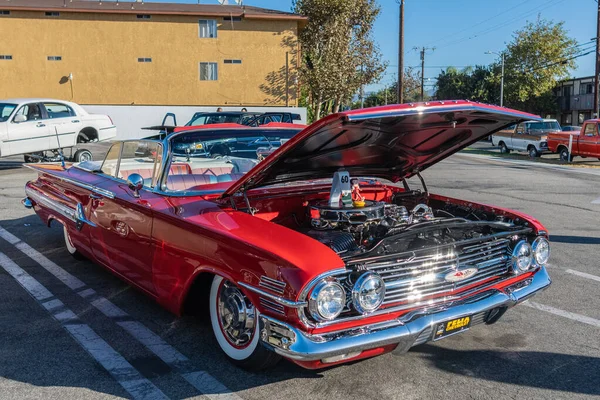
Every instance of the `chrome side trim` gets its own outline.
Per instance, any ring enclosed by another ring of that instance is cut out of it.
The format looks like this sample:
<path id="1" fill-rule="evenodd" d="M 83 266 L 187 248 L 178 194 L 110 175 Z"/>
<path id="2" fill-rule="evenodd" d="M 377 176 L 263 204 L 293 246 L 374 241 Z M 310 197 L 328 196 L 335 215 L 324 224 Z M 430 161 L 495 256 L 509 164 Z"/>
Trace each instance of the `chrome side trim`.
<path id="1" fill-rule="evenodd" d="M 244 288 L 260 295 L 270 300 L 287 307 L 294 308 L 302 308 L 307 306 L 307 302 L 299 302 L 291 301 L 279 296 L 274 295 L 256 287 L 246 283 L 242 282 L 237 282 L 237 286 L 238 285 Z"/>
<path id="2" fill-rule="evenodd" d="M 383 322 L 324 334 L 309 334 L 294 326 L 265 315 L 260 315 L 260 335 L 263 345 L 275 352 L 289 359 L 305 361 L 323 360 L 332 357 L 356 353 L 388 345 L 397 345 L 395 352 L 404 352 L 413 346 L 433 340 L 432 329 L 441 323 L 468 315 L 473 317 L 476 325 L 485 322 L 486 315 L 490 310 L 511 308 L 548 287 L 552 283 L 546 269 L 541 267 L 530 280 L 519 282 L 503 290 L 492 289 L 457 302 L 451 306 L 437 309 Z"/>
<path id="3" fill-rule="evenodd" d="M 84 224 L 86 224 L 92 227 L 96 227 L 96 224 L 95 224 L 86 218 L 82 203 L 78 203 L 75 209 L 60 203 L 50 198 L 46 195 L 26 186 L 25 191 L 28 199 L 32 200 L 36 203 L 44 206 L 54 211 L 75 223 L 78 230 L 81 230 Z"/>
<path id="4" fill-rule="evenodd" d="M 260 279 L 259 284 L 261 288 L 270 290 L 282 296 L 284 292 L 286 287 L 286 283 L 278 280 L 273 279 L 263 275 Z"/>
<path id="5" fill-rule="evenodd" d="M 56 177 L 59 179 L 67 183 L 73 184 L 74 185 L 91 191 L 92 192 L 100 195 L 110 199 L 114 199 L 116 195 L 112 192 L 105 189 L 101 188 L 95 186 L 80 182 L 68 178 L 60 177 Z"/>

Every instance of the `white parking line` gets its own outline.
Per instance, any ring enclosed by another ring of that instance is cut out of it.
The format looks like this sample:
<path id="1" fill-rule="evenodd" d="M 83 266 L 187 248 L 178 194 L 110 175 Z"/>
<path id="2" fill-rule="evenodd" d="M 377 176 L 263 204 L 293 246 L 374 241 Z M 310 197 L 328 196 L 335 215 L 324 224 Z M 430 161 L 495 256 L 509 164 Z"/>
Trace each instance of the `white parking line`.
<path id="1" fill-rule="evenodd" d="M 35 299 L 53 316 L 81 347 L 85 349 L 134 399 L 146 400 L 167 399 L 165 395 L 151 382 L 140 374 L 129 362 L 102 339 L 87 325 L 80 322 L 77 316 L 59 300 L 55 299 L 44 302 L 45 300 L 54 297 L 52 293 L 4 254 L 0 252 L 0 266 L 8 273 Z"/>
<path id="2" fill-rule="evenodd" d="M 570 269 L 566 269 L 565 272 L 570 274 L 582 277 L 587 279 L 596 281 L 600 282 L 600 276 L 593 275 L 578 271 Z"/>
<path id="3" fill-rule="evenodd" d="M 529 307 L 556 315 L 573 320 L 586 324 L 600 328 L 600 320 L 574 313 L 559 309 L 553 307 L 530 301 L 528 301 L 521 304 Z"/>
<path id="4" fill-rule="evenodd" d="M 123 329 L 176 372 L 180 374 L 201 393 L 210 398 L 220 399 L 241 400 L 241 398 L 233 393 L 224 385 L 205 371 L 194 371 L 189 359 L 144 325 L 137 321 L 130 320 L 128 321 L 114 321 Z M 133 318 L 109 300 L 97 294 L 95 290 L 88 288 L 86 284 L 66 271 L 39 252 L 0 226 L 0 236 L 35 261 L 67 286 L 78 293 L 81 297 L 85 299 L 107 317 L 113 319 Z"/>
<path id="5" fill-rule="evenodd" d="M 45 269 L 57 278 L 72 290 L 78 290 L 86 286 L 83 282 L 60 267 L 37 251 L 0 226 L 0 237 L 7 241 L 39 264 Z"/>

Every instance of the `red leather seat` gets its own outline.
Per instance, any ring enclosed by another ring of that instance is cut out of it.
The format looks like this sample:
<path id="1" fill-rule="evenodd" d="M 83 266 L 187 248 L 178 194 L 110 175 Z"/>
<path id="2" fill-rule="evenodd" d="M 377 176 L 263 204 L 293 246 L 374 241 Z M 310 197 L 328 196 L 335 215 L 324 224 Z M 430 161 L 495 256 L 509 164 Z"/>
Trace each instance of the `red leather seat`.
<path id="1" fill-rule="evenodd" d="M 136 173 L 143 177 L 141 178 L 147 179 L 151 178 L 153 173 L 153 169 L 127 169 L 129 170 L 119 171 L 119 175 L 124 179 L 127 180 L 130 175 Z"/>
<path id="2" fill-rule="evenodd" d="M 171 175 L 192 174 L 192 170 L 189 164 L 185 163 L 172 163 L 170 167 L 170 173 Z"/>
<path id="3" fill-rule="evenodd" d="M 169 175 L 167 178 L 167 186 L 168 190 L 183 191 L 187 190 L 192 187 L 215 183 L 217 183 L 217 179 L 215 176 L 208 174 L 209 175 L 199 174 L 184 174 L 182 175 Z"/>

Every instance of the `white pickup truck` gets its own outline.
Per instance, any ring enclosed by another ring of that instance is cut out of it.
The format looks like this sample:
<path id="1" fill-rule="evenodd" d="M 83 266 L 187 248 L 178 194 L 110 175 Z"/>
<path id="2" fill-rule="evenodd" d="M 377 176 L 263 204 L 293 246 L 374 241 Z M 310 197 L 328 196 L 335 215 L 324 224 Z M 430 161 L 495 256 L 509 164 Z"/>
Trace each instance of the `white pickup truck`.
<path id="1" fill-rule="evenodd" d="M 553 119 L 545 119 L 541 121 L 527 121 L 510 127 L 496 133 L 491 136 L 492 146 L 499 146 L 501 153 L 510 153 L 510 151 L 521 151 L 526 152 L 533 158 L 549 151 L 548 148 L 547 137 L 549 133 L 560 132 L 561 128 L 558 122 Z"/>
<path id="2" fill-rule="evenodd" d="M 84 143 L 109 140 L 116 137 L 116 128 L 109 116 L 90 114 L 77 104 L 60 100 L 31 98 L 29 99 L 14 99 L 0 100 L 0 157 L 23 154 L 26 162 L 45 160 L 55 161 L 58 156 L 59 149 L 71 149 Z M 92 154 L 88 149 L 78 148 L 71 156 L 72 161 L 79 162 L 92 160 Z"/>

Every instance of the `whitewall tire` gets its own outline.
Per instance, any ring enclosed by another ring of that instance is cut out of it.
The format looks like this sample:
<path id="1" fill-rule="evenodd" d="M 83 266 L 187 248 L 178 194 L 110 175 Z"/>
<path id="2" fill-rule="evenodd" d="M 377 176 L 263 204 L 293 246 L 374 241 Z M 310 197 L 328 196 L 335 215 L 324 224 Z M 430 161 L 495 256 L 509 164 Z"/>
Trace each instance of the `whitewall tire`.
<path id="1" fill-rule="evenodd" d="M 65 242 L 65 246 L 70 255 L 79 260 L 84 258 L 82 254 L 78 251 L 73 243 L 66 226 L 63 226 L 64 238 Z"/>
<path id="2" fill-rule="evenodd" d="M 259 320 L 259 312 L 250 301 L 237 286 L 219 276 L 215 276 L 211 286 L 209 307 L 211 323 L 215 337 L 221 349 L 232 362 L 245 369 L 252 370 L 259 370 L 270 367 L 279 361 L 279 356 L 263 347 L 260 343 Z"/>

